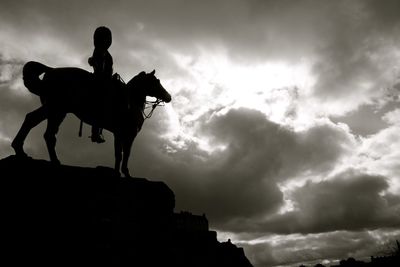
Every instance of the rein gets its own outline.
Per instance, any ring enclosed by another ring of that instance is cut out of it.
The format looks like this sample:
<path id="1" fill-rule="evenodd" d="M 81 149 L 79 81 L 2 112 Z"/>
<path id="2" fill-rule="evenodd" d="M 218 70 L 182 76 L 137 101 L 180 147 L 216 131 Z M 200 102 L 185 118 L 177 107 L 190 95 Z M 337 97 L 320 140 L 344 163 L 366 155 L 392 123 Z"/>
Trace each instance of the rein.
<path id="1" fill-rule="evenodd" d="M 151 118 L 151 115 L 152 117 L 154 111 L 157 106 L 164 106 L 164 101 L 158 99 L 155 101 L 147 101 L 146 100 L 145 105 L 152 105 L 150 106 L 144 107 L 146 108 L 142 110 L 142 114 L 145 120 Z M 150 108 L 151 108 L 151 110 L 147 115 L 144 110 Z"/>

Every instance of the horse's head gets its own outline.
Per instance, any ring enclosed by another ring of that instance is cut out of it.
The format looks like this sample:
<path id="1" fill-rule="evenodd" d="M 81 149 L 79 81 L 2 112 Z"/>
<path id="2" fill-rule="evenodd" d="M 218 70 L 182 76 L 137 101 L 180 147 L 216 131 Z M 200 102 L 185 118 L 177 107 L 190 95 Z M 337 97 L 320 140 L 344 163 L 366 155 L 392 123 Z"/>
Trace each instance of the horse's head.
<path id="1" fill-rule="evenodd" d="M 155 76 L 155 69 L 149 73 L 141 72 L 130 81 L 127 83 L 129 89 L 135 91 L 134 95 L 136 94 L 140 94 L 143 96 L 149 96 L 154 97 L 158 99 L 167 103 L 171 102 L 171 96 L 165 89 L 161 84 L 160 80 Z"/>
<path id="2" fill-rule="evenodd" d="M 171 96 L 165 89 L 161 84 L 160 80 L 155 76 L 155 70 L 153 70 L 153 71 L 147 74 L 146 73 L 147 91 L 147 95 L 161 100 L 167 103 L 168 103 L 172 100 Z"/>

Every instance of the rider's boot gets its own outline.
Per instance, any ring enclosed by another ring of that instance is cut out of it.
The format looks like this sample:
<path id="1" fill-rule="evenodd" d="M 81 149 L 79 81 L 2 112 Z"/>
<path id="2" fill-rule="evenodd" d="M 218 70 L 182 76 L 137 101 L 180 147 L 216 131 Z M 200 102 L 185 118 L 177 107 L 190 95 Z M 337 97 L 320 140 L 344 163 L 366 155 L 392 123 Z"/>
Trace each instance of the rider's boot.
<path id="1" fill-rule="evenodd" d="M 92 133 L 91 138 L 90 136 L 92 142 L 99 143 L 104 143 L 105 141 L 105 140 L 102 135 L 102 130 L 101 128 L 93 127 L 92 128 Z"/>

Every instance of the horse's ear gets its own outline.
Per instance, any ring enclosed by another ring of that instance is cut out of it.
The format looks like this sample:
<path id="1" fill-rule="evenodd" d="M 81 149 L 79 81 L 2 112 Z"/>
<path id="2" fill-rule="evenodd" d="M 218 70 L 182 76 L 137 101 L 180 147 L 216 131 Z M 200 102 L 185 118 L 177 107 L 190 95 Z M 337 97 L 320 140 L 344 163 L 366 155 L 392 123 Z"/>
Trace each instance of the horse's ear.
<path id="1" fill-rule="evenodd" d="M 150 72 L 151 75 L 155 75 L 155 70 L 151 71 L 153 72 Z"/>

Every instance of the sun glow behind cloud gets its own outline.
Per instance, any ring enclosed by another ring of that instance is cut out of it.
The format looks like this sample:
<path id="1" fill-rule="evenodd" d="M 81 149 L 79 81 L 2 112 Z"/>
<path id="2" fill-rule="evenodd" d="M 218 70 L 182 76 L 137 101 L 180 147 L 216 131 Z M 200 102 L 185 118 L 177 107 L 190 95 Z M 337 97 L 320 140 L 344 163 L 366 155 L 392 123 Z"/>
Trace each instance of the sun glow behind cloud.
<path id="1" fill-rule="evenodd" d="M 212 150 L 207 141 L 197 135 L 194 125 L 197 119 L 206 114 L 210 116 L 224 114 L 233 108 L 248 108 L 260 111 L 271 121 L 294 128 L 308 124 L 310 114 L 296 114 L 297 103 L 310 94 L 316 78 L 312 76 L 310 63 L 305 61 L 297 64 L 292 64 L 281 61 L 272 61 L 249 65 L 245 63 L 232 60 L 224 51 L 208 52 L 202 51 L 197 58 L 173 52 L 172 56 L 179 67 L 185 71 L 185 77 L 181 81 L 177 80 L 165 82 L 168 88 L 177 88 L 173 94 L 176 100 L 172 107 L 168 109 L 169 118 L 172 122 L 167 137 L 180 136 L 179 140 L 186 139 L 194 140 L 207 151 Z"/>
<path id="2" fill-rule="evenodd" d="M 243 107 L 256 109 L 264 113 L 272 119 L 278 121 L 282 120 L 281 114 L 287 109 L 291 102 L 289 98 L 293 96 L 282 94 L 282 90 L 289 90 L 295 87 L 301 90 L 302 94 L 307 95 L 313 84 L 314 80 L 310 72 L 310 65 L 306 62 L 301 62 L 295 65 L 282 62 L 267 62 L 249 65 L 231 60 L 226 53 L 220 51 L 218 52 L 202 52 L 196 60 L 180 55 L 175 55 L 175 59 L 180 66 L 185 69 L 191 77 L 197 92 L 202 97 L 206 96 L 208 101 L 212 104 L 219 106 L 234 107 Z"/>

